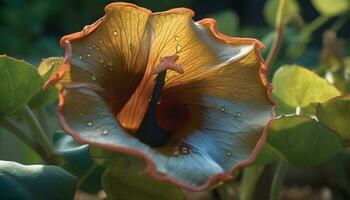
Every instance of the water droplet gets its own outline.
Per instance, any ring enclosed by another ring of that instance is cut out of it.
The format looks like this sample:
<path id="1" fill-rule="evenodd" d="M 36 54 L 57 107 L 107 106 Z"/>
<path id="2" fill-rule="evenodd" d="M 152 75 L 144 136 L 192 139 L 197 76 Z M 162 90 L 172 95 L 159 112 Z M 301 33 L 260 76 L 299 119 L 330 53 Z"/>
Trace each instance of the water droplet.
<path id="1" fill-rule="evenodd" d="M 87 54 L 87 57 L 90 57 L 91 55 L 92 54 Z"/>
<path id="2" fill-rule="evenodd" d="M 100 48 L 98 47 L 96 47 L 97 52 Z"/>
<path id="3" fill-rule="evenodd" d="M 90 127 L 94 126 L 93 125 L 93 122 L 87 122 L 87 126 Z"/>
<path id="4" fill-rule="evenodd" d="M 99 128 L 98 130 L 97 128 L 97 132 L 101 134 L 101 135 L 105 135 L 109 134 L 109 131 L 107 129 L 103 128 Z"/>
<path id="5" fill-rule="evenodd" d="M 99 42 L 102 46 L 103 45 L 103 41 L 101 40 L 99 40 Z"/>
<path id="6" fill-rule="evenodd" d="M 228 157 L 231 157 L 232 153 L 231 152 L 227 150 L 226 153 L 227 158 Z"/>
<path id="7" fill-rule="evenodd" d="M 97 79 L 95 75 L 92 75 L 91 78 L 92 80 L 96 81 Z"/>
<path id="8" fill-rule="evenodd" d="M 179 41 L 179 38 L 176 34 L 175 39 L 175 41 Z"/>
<path id="9" fill-rule="evenodd" d="M 185 146 L 183 146 L 182 149 L 181 149 L 183 154 L 188 154 L 189 152 L 189 148 Z"/>
<path id="10" fill-rule="evenodd" d="M 115 30 L 113 33 L 114 36 L 117 36 L 117 32 Z"/>
<path id="11" fill-rule="evenodd" d="M 152 101 L 152 97 L 149 97 L 148 100 L 148 102 L 151 102 Z"/>
<path id="12" fill-rule="evenodd" d="M 223 112 L 225 112 L 225 107 L 223 105 L 221 108 L 220 106 L 220 110 Z"/>
<path id="13" fill-rule="evenodd" d="M 179 44 L 177 44 L 176 49 L 176 53 L 179 53 L 181 50 L 181 45 Z"/>
<path id="14" fill-rule="evenodd" d="M 241 112 L 237 112 L 235 117 L 238 117 L 236 118 L 241 117 L 242 113 L 241 115 Z"/>
<path id="15" fill-rule="evenodd" d="M 113 67 L 113 63 L 112 62 L 108 62 L 107 65 L 107 66 L 112 67 Z"/>
<path id="16" fill-rule="evenodd" d="M 82 59 L 84 57 L 80 56 L 79 55 L 79 59 Z"/>
<path id="17" fill-rule="evenodd" d="M 176 156 L 178 156 L 180 153 L 178 147 L 175 147 L 174 152 L 173 150 L 173 155 Z"/>
<path id="18" fill-rule="evenodd" d="M 102 58 L 98 61 L 103 64 L 104 62 L 104 60 Z"/>
<path id="19" fill-rule="evenodd" d="M 161 104 L 162 100 L 160 98 L 159 101 L 158 100 L 157 105 Z"/>

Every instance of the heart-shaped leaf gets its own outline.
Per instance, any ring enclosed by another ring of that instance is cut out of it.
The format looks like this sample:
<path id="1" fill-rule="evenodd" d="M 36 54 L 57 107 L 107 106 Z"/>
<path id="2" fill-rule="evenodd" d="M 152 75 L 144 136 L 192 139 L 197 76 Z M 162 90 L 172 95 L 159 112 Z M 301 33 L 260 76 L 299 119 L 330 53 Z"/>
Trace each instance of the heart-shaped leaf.
<path id="1" fill-rule="evenodd" d="M 278 0 L 268 0 L 265 5 L 264 8 L 263 12 L 265 20 L 271 27 L 275 27 L 275 24 L 277 12 L 280 1 Z M 287 23 L 295 19 L 297 19 L 300 13 L 300 8 L 298 2 L 294 0 L 289 0 L 287 4 L 286 5 L 284 16 L 285 23 Z"/>
<path id="2" fill-rule="evenodd" d="M 52 57 L 50 58 L 44 59 L 40 64 L 38 68 L 38 71 L 40 75 L 43 80 L 43 83 L 47 81 L 56 71 L 58 67 L 60 67 L 63 62 L 64 61 L 62 57 Z M 41 89 L 39 93 L 29 102 L 29 106 L 33 108 L 41 106 L 46 106 L 51 104 L 55 101 L 57 100 L 57 96 L 58 92 L 56 88 L 54 87 L 50 87 L 49 89 L 45 90 Z"/>
<path id="3" fill-rule="evenodd" d="M 145 166 L 145 162 L 136 157 L 123 154 L 118 154 L 113 161 L 111 161 L 104 174 L 102 180 L 103 187 L 109 199 L 132 200 L 140 200 L 138 199 L 148 200 L 163 199 L 176 200 L 183 199 L 183 195 L 180 189 L 176 186 L 170 183 L 162 181 L 156 180 L 152 177 L 146 174 L 141 173 Z"/>
<path id="4" fill-rule="evenodd" d="M 0 161 L 0 199 L 23 199 L 27 200 L 48 199 L 52 200 L 73 199 L 75 192 L 77 183 L 77 179 L 72 175 L 60 168 L 55 166 L 39 165 L 31 165 L 27 166 L 19 164 L 14 162 L 6 161 Z"/>
<path id="5" fill-rule="evenodd" d="M 348 0 L 313 0 L 311 1 L 316 10 L 322 14 L 320 15 L 331 16 L 336 16 L 341 15 L 349 11 L 350 9 L 350 1 Z"/>
<path id="6" fill-rule="evenodd" d="M 335 131 L 339 136 L 341 139 L 343 144 L 349 146 L 350 144 L 350 95 L 345 95 L 347 96 L 342 96 L 336 97 L 328 101 L 318 105 L 317 110 L 317 116 L 319 120 L 331 129 Z"/>
<path id="7" fill-rule="evenodd" d="M 278 156 L 282 159 L 288 161 L 291 165 L 298 166 L 308 166 L 317 165 L 328 160 L 343 149 L 342 145 L 337 135 L 322 124 L 306 116 L 284 116 L 275 120 L 269 130 L 268 142 L 274 149 L 278 151 Z"/>
<path id="8" fill-rule="evenodd" d="M 273 96 L 275 100 L 279 103 L 278 111 L 282 114 L 288 114 L 295 113 L 295 109 L 299 107 L 302 109 L 307 107 L 315 103 L 323 102 L 327 100 L 336 96 L 340 95 L 340 92 L 332 85 L 325 80 L 314 73 L 305 68 L 295 65 L 290 66 L 282 66 L 275 74 L 273 78 Z M 308 114 L 314 114 L 315 108 L 308 110 Z"/>
<path id="9" fill-rule="evenodd" d="M 10 115 L 17 111 L 23 106 L 28 103 L 28 101 L 38 93 L 43 84 L 43 81 L 35 67 L 25 61 L 21 61 L 11 57 L 3 55 L 0 55 L 0 111 L 0 115 Z"/>

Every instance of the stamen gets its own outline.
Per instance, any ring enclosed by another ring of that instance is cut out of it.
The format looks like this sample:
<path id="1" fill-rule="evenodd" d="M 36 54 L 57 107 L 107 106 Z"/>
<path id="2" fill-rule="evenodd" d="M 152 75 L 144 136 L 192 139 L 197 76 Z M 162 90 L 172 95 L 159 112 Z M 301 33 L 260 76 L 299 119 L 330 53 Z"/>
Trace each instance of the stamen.
<path id="1" fill-rule="evenodd" d="M 175 63 L 179 57 L 180 56 L 176 55 L 171 56 L 162 58 L 160 64 L 153 69 L 152 73 L 157 74 L 156 82 L 153 91 L 151 99 L 144 117 L 138 130 L 137 133 L 138 138 L 143 142 L 153 147 L 160 147 L 165 145 L 169 138 L 170 132 L 160 127 L 156 119 L 156 111 L 158 103 L 160 99 L 163 86 L 164 86 L 166 74 L 168 69 L 176 71 L 179 73 L 184 73 L 183 68 Z"/>
<path id="2" fill-rule="evenodd" d="M 185 73 L 184 72 L 183 67 L 176 64 L 175 62 L 178 60 L 179 56 L 175 54 L 175 55 L 164 57 L 161 60 L 160 64 L 153 68 L 152 73 L 154 74 L 158 74 L 163 71 L 169 69 L 177 72 L 181 74 Z"/>

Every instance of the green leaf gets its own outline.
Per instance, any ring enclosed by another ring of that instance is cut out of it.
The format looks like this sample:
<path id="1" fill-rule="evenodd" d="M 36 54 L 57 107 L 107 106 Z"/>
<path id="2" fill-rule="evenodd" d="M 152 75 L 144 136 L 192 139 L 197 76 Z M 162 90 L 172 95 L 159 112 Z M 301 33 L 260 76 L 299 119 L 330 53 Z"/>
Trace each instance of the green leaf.
<path id="1" fill-rule="evenodd" d="M 50 78 L 62 64 L 64 60 L 62 57 L 53 57 L 45 59 L 39 64 L 38 71 L 42 78 L 44 83 L 50 79 Z M 41 89 L 39 93 L 29 102 L 29 106 L 33 108 L 41 106 L 46 106 L 51 104 L 57 100 L 57 96 L 58 92 L 56 88 L 52 87 L 46 90 Z"/>
<path id="2" fill-rule="evenodd" d="M 278 102 L 280 111 L 285 114 L 291 114 L 286 112 L 294 109 L 293 113 L 295 113 L 295 108 L 299 107 L 302 109 L 313 105 L 311 104 L 322 102 L 334 97 L 340 95 L 340 92 L 332 85 L 322 78 L 307 69 L 297 65 L 293 65 L 289 66 L 283 66 L 275 73 L 272 81 L 273 87 L 273 95 L 274 99 Z"/>
<path id="3" fill-rule="evenodd" d="M 210 16 L 216 20 L 218 27 L 218 28 L 222 33 L 233 36 L 237 34 L 237 32 L 239 25 L 239 18 L 237 14 L 231 10 L 226 10 L 218 12 Z"/>
<path id="4" fill-rule="evenodd" d="M 270 27 L 275 27 L 275 24 L 277 12 L 280 0 L 268 0 L 265 5 L 263 10 L 263 14 L 266 21 L 268 25 L 272 26 Z M 286 5 L 284 16 L 284 19 L 286 23 L 290 23 L 289 22 L 299 18 L 300 12 L 300 8 L 298 2 L 294 0 L 289 0 Z"/>
<path id="5" fill-rule="evenodd" d="M 54 135 L 54 144 L 56 151 L 56 153 L 64 158 L 65 162 L 63 165 L 63 168 L 74 175 L 79 178 L 86 177 L 79 189 L 85 192 L 92 193 L 96 193 L 102 189 L 101 180 L 102 175 L 104 171 L 104 167 L 95 166 L 96 164 L 90 155 L 89 150 L 89 145 L 80 145 L 75 142 L 72 137 L 65 133 L 58 130 Z"/>
<path id="6" fill-rule="evenodd" d="M 73 199 L 75 193 L 77 182 L 76 178 L 64 170 L 60 168 L 55 166 L 39 165 L 30 165 L 26 166 L 14 162 L 6 161 L 0 161 L 0 197 L 3 199 L 23 199 L 27 200 L 48 199 L 52 200 Z"/>
<path id="7" fill-rule="evenodd" d="M 21 61 L 11 57 L 3 55 L 0 55 L 0 111 L 0 115 L 10 115 L 14 113 L 27 103 L 34 96 L 39 92 L 42 85 L 43 85 L 43 81 L 34 66 L 24 61 Z"/>
<path id="8" fill-rule="evenodd" d="M 317 110 L 317 116 L 320 122 L 324 123 L 326 126 L 333 130 L 338 134 L 341 139 L 342 143 L 347 146 L 349 146 L 350 144 L 350 95 L 345 95 L 347 96 L 342 96 L 336 97 L 328 101 L 318 105 Z"/>
<path id="9" fill-rule="evenodd" d="M 275 161 L 281 160 L 279 159 L 285 160 L 285 158 L 281 155 L 279 151 L 272 146 L 267 142 L 266 142 L 261 150 L 257 156 L 256 160 L 254 161 L 253 165 L 265 165 Z"/>
<path id="10" fill-rule="evenodd" d="M 164 181 L 158 181 L 146 174 L 141 172 L 144 170 L 145 165 L 144 161 L 132 156 L 122 154 L 118 154 L 114 160 L 110 163 L 105 172 L 102 179 L 103 188 L 107 195 L 108 199 L 133 200 L 140 200 L 138 199 L 147 200 L 154 200 L 163 199 L 176 200 L 183 199 L 183 195 L 181 189 L 176 186 Z"/>
<path id="11" fill-rule="evenodd" d="M 328 160 L 338 153 L 343 149 L 342 145 L 337 135 L 322 124 L 308 117 L 302 116 L 285 116 L 275 120 L 269 130 L 268 143 L 279 152 L 278 154 L 292 165 L 297 166 L 308 166 L 317 165 Z"/>
<path id="12" fill-rule="evenodd" d="M 311 1 L 316 10 L 322 14 L 320 15 L 331 16 L 336 16 L 344 14 L 350 10 L 350 1 L 348 0 L 313 0 Z"/>

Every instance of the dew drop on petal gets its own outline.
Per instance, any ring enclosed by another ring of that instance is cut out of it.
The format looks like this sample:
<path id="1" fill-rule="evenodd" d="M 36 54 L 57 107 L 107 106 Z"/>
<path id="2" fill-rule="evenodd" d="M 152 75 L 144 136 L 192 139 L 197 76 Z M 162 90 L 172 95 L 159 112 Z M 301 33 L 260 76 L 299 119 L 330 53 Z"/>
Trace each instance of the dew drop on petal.
<path id="1" fill-rule="evenodd" d="M 179 44 L 177 44 L 176 49 L 176 53 L 179 53 L 181 50 L 181 45 Z"/>
<path id="2" fill-rule="evenodd" d="M 229 152 L 227 149 L 226 154 L 226 156 L 229 157 L 231 157 L 232 154 L 230 150 Z"/>
<path id="3" fill-rule="evenodd" d="M 237 112 L 235 116 L 236 118 L 241 117 L 242 113 L 241 115 L 241 112 Z"/>
<path id="4" fill-rule="evenodd" d="M 82 59 L 84 57 L 80 56 L 79 55 L 79 59 Z"/>
<path id="5" fill-rule="evenodd" d="M 176 34 L 175 39 L 175 41 L 179 41 L 179 38 Z"/>
<path id="6" fill-rule="evenodd" d="M 110 133 L 109 132 L 107 129 L 103 128 L 99 128 L 98 130 L 97 128 L 97 132 L 102 135 L 106 135 Z"/>
<path id="7" fill-rule="evenodd" d="M 87 54 L 87 57 L 90 57 L 91 55 L 92 54 Z"/>
<path id="8" fill-rule="evenodd" d="M 103 45 L 103 41 L 101 40 L 99 40 L 99 42 L 102 46 Z"/>
<path id="9" fill-rule="evenodd" d="M 117 36 L 117 32 L 115 30 L 113 33 L 114 36 Z"/>
<path id="10" fill-rule="evenodd" d="M 93 122 L 87 122 L 87 124 L 85 124 L 89 127 L 92 127 L 93 126 Z"/>
<path id="11" fill-rule="evenodd" d="M 188 154 L 189 152 L 189 148 L 185 146 L 183 146 L 181 150 L 182 153 L 184 154 Z"/>
<path id="12" fill-rule="evenodd" d="M 97 79 L 95 75 L 92 75 L 91 78 L 93 81 L 97 81 L 95 80 Z"/>
<path id="13" fill-rule="evenodd" d="M 220 109 L 222 112 L 225 112 L 225 107 L 223 106 L 221 106 Z"/>
<path id="14" fill-rule="evenodd" d="M 173 150 L 173 155 L 176 156 L 180 155 L 179 154 L 179 150 L 178 147 L 175 147 L 174 152 Z"/>

